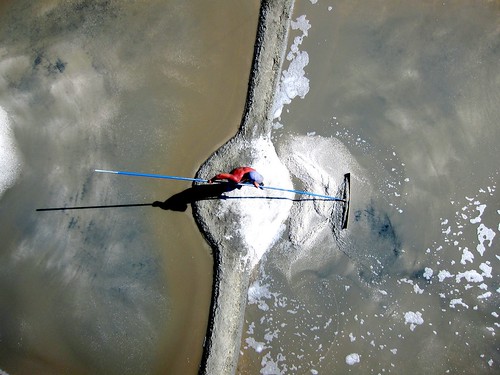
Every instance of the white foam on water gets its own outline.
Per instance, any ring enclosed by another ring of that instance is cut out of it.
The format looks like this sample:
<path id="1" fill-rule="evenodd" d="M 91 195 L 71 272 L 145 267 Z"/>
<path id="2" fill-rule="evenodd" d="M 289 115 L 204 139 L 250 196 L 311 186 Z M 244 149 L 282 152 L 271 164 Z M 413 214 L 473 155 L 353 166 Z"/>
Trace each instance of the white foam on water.
<path id="1" fill-rule="evenodd" d="M 4 192 L 14 184 L 19 176 L 22 168 L 22 163 L 20 153 L 17 148 L 16 143 L 7 112 L 0 106 L 0 187 L 0 198 Z"/>

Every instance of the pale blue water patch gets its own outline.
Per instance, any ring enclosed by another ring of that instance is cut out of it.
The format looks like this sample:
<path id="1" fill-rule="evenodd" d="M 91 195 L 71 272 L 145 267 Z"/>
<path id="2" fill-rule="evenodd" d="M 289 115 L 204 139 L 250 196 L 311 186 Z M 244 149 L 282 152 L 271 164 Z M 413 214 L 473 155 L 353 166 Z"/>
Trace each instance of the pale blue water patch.
<path id="1" fill-rule="evenodd" d="M 240 364 L 243 373 L 326 373 L 354 371 L 380 373 L 487 373 L 498 371 L 500 360 L 497 336 L 500 328 L 498 235 L 500 228 L 498 185 L 499 135 L 498 118 L 500 37 L 497 25 L 500 14 L 498 4 L 442 3 L 388 3 L 381 7 L 363 2 L 341 1 L 320 1 L 313 5 L 307 2 L 296 4 L 295 15 L 305 15 L 310 27 L 299 48 L 307 52 L 310 60 L 303 73 L 309 81 L 309 91 L 303 98 L 294 100 L 284 110 L 273 134 L 274 141 L 296 165 L 295 183 L 325 188 L 349 167 L 352 175 L 352 207 L 348 230 L 339 235 L 331 228 L 322 205 L 308 206 L 303 201 L 287 225 L 287 234 L 266 256 L 249 298 Z"/>

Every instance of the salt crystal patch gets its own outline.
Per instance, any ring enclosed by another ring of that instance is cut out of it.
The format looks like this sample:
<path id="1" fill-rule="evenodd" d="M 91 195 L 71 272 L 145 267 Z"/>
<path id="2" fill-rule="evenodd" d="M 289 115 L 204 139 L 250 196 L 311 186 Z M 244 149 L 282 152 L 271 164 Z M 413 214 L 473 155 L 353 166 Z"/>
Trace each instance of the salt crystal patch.
<path id="1" fill-rule="evenodd" d="M 482 205 L 478 205 L 476 208 L 479 212 L 478 216 L 476 218 L 470 219 L 470 223 L 474 224 L 477 223 L 481 222 L 481 217 L 484 212 L 484 211 L 487 206 L 486 204 L 480 204 Z"/>
<path id="2" fill-rule="evenodd" d="M 460 263 L 464 265 L 465 265 L 467 261 L 471 263 L 473 262 L 474 256 L 468 249 L 466 246 L 463 250 L 461 259 Z"/>
<path id="3" fill-rule="evenodd" d="M 449 271 L 445 270 L 441 270 L 438 274 L 438 278 L 440 282 L 442 282 L 447 278 L 453 277 L 453 276 Z"/>
<path id="4" fill-rule="evenodd" d="M 256 341 L 254 338 L 250 337 L 245 340 L 248 346 L 254 349 L 257 353 L 261 353 L 266 347 L 264 343 Z"/>
<path id="5" fill-rule="evenodd" d="M 414 286 L 414 292 L 417 294 L 423 294 L 423 292 L 424 290 L 420 288 L 416 283 Z"/>
<path id="6" fill-rule="evenodd" d="M 292 103 L 290 101 L 299 95 L 303 99 L 309 91 L 309 79 L 306 78 L 304 68 L 309 64 L 309 55 L 304 51 L 299 51 L 299 46 L 302 42 L 304 37 L 308 35 L 308 31 L 311 26 L 305 15 L 301 15 L 295 21 L 291 21 L 291 29 L 302 31 L 302 35 L 295 38 L 290 51 L 286 58 L 291 62 L 287 69 L 283 70 L 273 106 L 273 119 L 280 118 L 284 105 Z"/>
<path id="7" fill-rule="evenodd" d="M 348 355 L 347 355 L 345 359 L 346 363 L 346 364 L 350 365 L 354 365 L 360 362 L 360 355 L 357 353 L 352 353 Z"/>
<path id="8" fill-rule="evenodd" d="M 269 299 L 273 296 L 269 290 L 269 284 L 261 285 L 259 280 L 252 283 L 248 289 L 248 304 L 257 304 L 259 309 L 263 311 L 269 310 L 269 307 L 265 301 L 265 299 Z"/>
<path id="9" fill-rule="evenodd" d="M 452 299 L 450 302 L 450 307 L 452 308 L 456 308 L 456 305 L 462 305 L 464 307 L 468 309 L 469 307 L 468 305 L 463 302 L 461 298 L 459 299 Z"/>
<path id="10" fill-rule="evenodd" d="M 7 113 L 1 106 L 0 108 L 0 187 L 0 196 L 15 183 L 20 173 L 21 167 L 21 159 L 20 154 L 17 148 L 14 136 Z"/>
<path id="11" fill-rule="evenodd" d="M 257 264 L 268 249 L 278 240 L 285 229 L 284 221 L 288 217 L 293 201 L 285 199 L 264 199 L 268 197 L 293 197 L 292 193 L 256 189 L 255 187 L 247 186 L 225 193 L 229 197 L 240 197 L 244 195 L 264 198 L 262 199 L 228 199 L 219 201 L 218 214 L 223 216 L 230 212 L 237 217 L 239 225 L 238 231 L 246 246 L 246 255 L 242 256 L 242 261 L 246 267 L 252 268 Z M 293 185 L 287 169 L 279 159 L 273 145 L 269 139 L 259 138 L 251 142 L 252 154 L 256 156 L 251 165 L 263 175 L 265 184 L 291 189 Z"/>
<path id="12" fill-rule="evenodd" d="M 285 360 L 285 358 L 282 354 L 278 354 L 277 359 L 275 360 L 271 358 L 271 354 L 267 353 L 263 358 L 261 362 L 262 368 L 260 372 L 261 374 L 266 375 L 280 375 L 284 373 L 279 369 L 279 362 Z"/>
<path id="13" fill-rule="evenodd" d="M 425 267 L 423 275 L 427 280 L 430 280 L 433 274 L 433 270 L 431 268 Z"/>
<path id="14" fill-rule="evenodd" d="M 478 267 L 483 271 L 482 276 L 489 278 L 492 278 L 492 267 L 490 266 L 486 263 L 483 263 Z"/>
<path id="15" fill-rule="evenodd" d="M 413 331 L 416 327 L 416 325 L 422 325 L 424 321 L 420 312 L 414 312 L 410 311 L 405 313 L 404 318 L 405 316 L 405 324 L 410 324 L 410 330 Z"/>
<path id="16" fill-rule="evenodd" d="M 477 229 L 477 234 L 479 243 L 476 248 L 482 257 L 486 249 L 485 248 L 484 244 L 487 240 L 488 242 L 487 246 L 491 248 L 492 242 L 496 234 L 493 230 L 485 226 L 484 224 L 480 224 Z"/>
<path id="17" fill-rule="evenodd" d="M 468 271 L 462 272 L 457 274 L 456 277 L 456 282 L 459 284 L 463 277 L 464 278 L 469 282 L 473 282 L 478 283 L 483 282 L 484 279 L 482 275 L 480 274 L 475 270 L 470 270 Z"/>
<path id="18" fill-rule="evenodd" d="M 480 299 L 486 299 L 490 297 L 491 297 L 492 293 L 491 292 L 487 292 L 483 294 L 478 296 L 477 298 Z"/>

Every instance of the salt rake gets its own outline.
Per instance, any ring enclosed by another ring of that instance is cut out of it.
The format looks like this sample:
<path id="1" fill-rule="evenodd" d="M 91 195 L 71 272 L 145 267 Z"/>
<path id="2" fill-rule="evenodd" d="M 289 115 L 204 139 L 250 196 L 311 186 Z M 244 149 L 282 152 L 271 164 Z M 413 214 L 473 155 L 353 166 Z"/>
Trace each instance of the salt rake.
<path id="1" fill-rule="evenodd" d="M 268 186 L 260 186 L 260 188 L 264 189 L 287 192 L 324 199 L 333 201 L 337 201 L 345 203 L 342 216 L 342 229 L 346 229 L 348 220 L 350 201 L 350 173 L 344 174 L 344 181 L 343 183 L 344 187 L 341 198 L 332 196 L 314 193 L 305 191 Z M 107 170 L 96 169 L 93 171 L 100 173 L 107 173 L 119 175 L 163 179 L 187 181 L 202 183 L 208 183 L 208 180 L 204 179 L 176 176 L 155 174 L 125 171 Z M 237 186 L 254 186 L 253 184 L 247 183 L 238 183 Z"/>

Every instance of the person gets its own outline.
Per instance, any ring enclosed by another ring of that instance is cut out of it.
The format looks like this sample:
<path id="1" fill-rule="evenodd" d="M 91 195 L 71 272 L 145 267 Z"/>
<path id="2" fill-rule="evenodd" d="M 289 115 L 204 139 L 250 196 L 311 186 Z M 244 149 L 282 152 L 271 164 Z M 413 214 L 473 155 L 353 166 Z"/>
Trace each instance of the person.
<path id="1" fill-rule="evenodd" d="M 260 188 L 264 185 L 263 180 L 263 176 L 254 169 L 250 167 L 239 167 L 234 169 L 229 173 L 222 173 L 215 176 L 208 180 L 208 183 L 212 183 L 216 180 L 227 180 L 236 184 L 244 182 L 252 183 L 255 187 Z"/>

